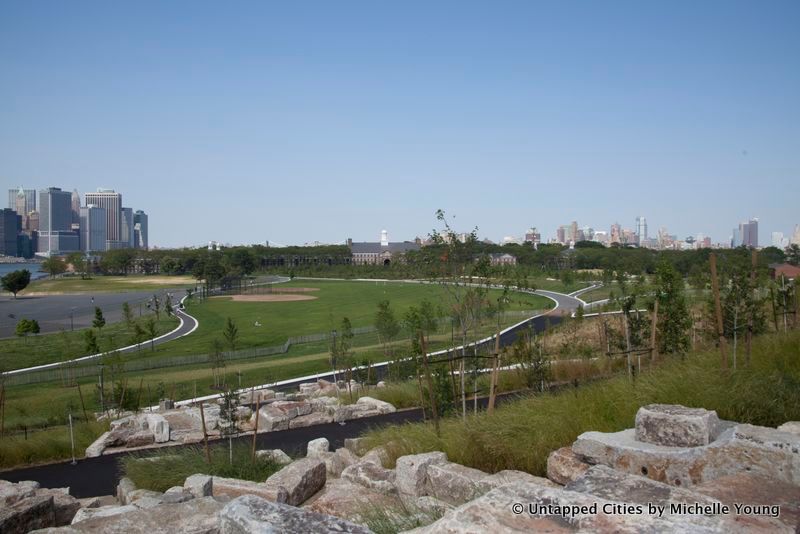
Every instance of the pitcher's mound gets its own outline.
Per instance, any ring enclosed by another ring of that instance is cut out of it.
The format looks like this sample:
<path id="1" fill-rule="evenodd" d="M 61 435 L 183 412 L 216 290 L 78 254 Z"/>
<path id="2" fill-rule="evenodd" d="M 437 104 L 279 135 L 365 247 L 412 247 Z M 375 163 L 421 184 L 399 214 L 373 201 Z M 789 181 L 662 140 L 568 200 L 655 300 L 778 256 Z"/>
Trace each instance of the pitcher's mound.
<path id="1" fill-rule="evenodd" d="M 266 294 L 262 295 L 235 295 L 231 296 L 232 301 L 251 302 L 278 302 L 299 301 L 314 300 L 318 297 L 302 294 Z"/>

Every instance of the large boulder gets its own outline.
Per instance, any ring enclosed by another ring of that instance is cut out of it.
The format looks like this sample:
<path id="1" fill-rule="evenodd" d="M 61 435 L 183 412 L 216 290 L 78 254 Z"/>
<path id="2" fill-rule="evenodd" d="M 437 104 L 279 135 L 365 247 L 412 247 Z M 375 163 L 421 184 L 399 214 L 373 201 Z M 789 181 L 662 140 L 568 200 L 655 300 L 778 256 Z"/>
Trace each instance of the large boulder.
<path id="1" fill-rule="evenodd" d="M 288 429 L 289 422 L 289 418 L 285 412 L 276 408 L 273 408 L 272 404 L 262 406 L 257 413 L 258 418 L 259 416 L 258 427 L 259 432 L 264 432 Z M 255 419 L 256 415 L 254 414 L 251 418 L 251 424 L 255 425 Z"/>
<path id="2" fill-rule="evenodd" d="M 212 485 L 213 491 L 213 495 L 216 497 L 224 495 L 229 497 L 234 498 L 244 495 L 254 495 L 266 500 L 284 503 L 288 501 L 288 492 L 284 487 L 244 480 L 214 476 Z"/>
<path id="3" fill-rule="evenodd" d="M 69 494 L 69 488 L 56 488 L 54 489 L 42 488 L 35 491 L 37 496 L 51 496 L 53 499 L 53 503 L 55 515 L 55 522 L 56 526 L 69 525 L 77 512 L 81 507 L 81 503 L 74 497 Z"/>
<path id="4" fill-rule="evenodd" d="M 5 480 L 0 480 L 0 505 L 9 506 L 23 499 L 34 496 L 39 486 L 35 481 L 24 481 L 16 484 Z"/>
<path id="5" fill-rule="evenodd" d="M 283 533 L 332 533 L 336 532 L 356 534 L 368 534 L 370 530 L 365 528 L 335 517 L 313 512 L 287 505 L 264 500 L 254 496 L 242 496 L 226 504 L 219 514 L 219 534 Z"/>
<path id="6" fill-rule="evenodd" d="M 152 432 L 156 443 L 164 443 L 170 440 L 170 426 L 167 420 L 163 415 L 155 413 L 147 413 L 145 416 L 145 420 L 147 424 L 147 428 Z"/>
<path id="7" fill-rule="evenodd" d="M 379 446 L 369 450 L 361 459 L 360 462 L 366 462 L 373 463 L 377 465 L 385 467 L 389 466 L 390 462 L 390 458 L 388 453 L 384 447 Z"/>
<path id="8" fill-rule="evenodd" d="M 309 441 L 307 445 L 307 451 L 306 456 L 310 458 L 317 458 L 321 457 L 323 453 L 329 452 L 329 442 L 326 438 L 322 437 Z"/>
<path id="9" fill-rule="evenodd" d="M 9 505 L 0 507 L 0 532 L 4 534 L 23 534 L 34 530 L 56 526 L 56 518 L 53 497 L 44 495 L 38 496 L 34 495 L 15 502 Z"/>
<path id="10" fill-rule="evenodd" d="M 301 506 L 305 509 L 334 516 L 358 523 L 364 523 L 364 514 L 372 507 L 388 511 L 402 508 L 402 504 L 396 495 L 389 495 L 375 491 L 345 479 L 329 479 L 323 489 Z"/>
<path id="11" fill-rule="evenodd" d="M 312 407 L 310 403 L 301 401 L 276 401 L 268 405 L 273 409 L 283 413 L 289 420 L 299 416 L 311 413 Z"/>
<path id="12" fill-rule="evenodd" d="M 377 410 L 381 414 L 391 413 L 396 412 L 396 408 L 390 403 L 366 396 L 364 396 L 359 398 L 356 404 L 365 406 L 371 410 Z"/>
<path id="13" fill-rule="evenodd" d="M 148 431 L 136 431 L 129 435 L 125 441 L 124 446 L 128 448 L 139 447 L 150 445 L 155 442 L 155 438 L 154 434 Z"/>
<path id="14" fill-rule="evenodd" d="M 452 505 L 460 505 L 477 497 L 489 491 L 492 487 L 484 482 L 490 476 L 482 471 L 451 462 L 444 463 L 433 463 L 427 466 L 427 477 L 425 494 Z"/>
<path id="15" fill-rule="evenodd" d="M 427 470 L 428 466 L 436 464 L 444 464 L 447 460 L 447 455 L 443 452 L 436 451 L 427 453 L 403 456 L 397 459 L 396 464 L 396 479 L 395 483 L 398 491 L 402 499 L 407 500 L 414 500 L 418 497 L 426 495 L 428 478 Z"/>
<path id="16" fill-rule="evenodd" d="M 306 415 L 302 415 L 290 420 L 289 425 L 290 429 L 307 427 L 330 423 L 333 422 L 333 416 L 326 413 L 318 412 L 313 412 Z"/>
<path id="17" fill-rule="evenodd" d="M 141 510 L 135 506 L 115 507 L 123 510 L 117 510 L 112 516 L 107 512 L 103 514 L 95 514 L 71 525 L 68 530 L 63 530 L 64 534 L 72 533 L 155 534 L 181 533 L 198 534 L 215 534 L 219 532 L 218 515 L 224 505 L 210 496 L 181 503 L 163 505 Z"/>
<path id="18" fill-rule="evenodd" d="M 341 447 L 334 452 L 325 454 L 320 458 L 325 462 L 328 476 L 337 478 L 341 476 L 344 470 L 359 461 L 358 457 L 356 456 L 349 450 Z"/>
<path id="19" fill-rule="evenodd" d="M 101 456 L 106 447 L 106 441 L 111 431 L 104 433 L 93 442 L 85 451 L 85 457 L 88 458 L 98 457 Z"/>
<path id="20" fill-rule="evenodd" d="M 344 469 L 341 474 L 341 477 L 359 485 L 383 494 L 393 494 L 398 491 L 395 485 L 396 475 L 395 471 L 387 469 L 372 463 L 364 462 L 359 462 Z"/>
<path id="21" fill-rule="evenodd" d="M 213 477 L 205 474 L 194 474 L 185 479 L 183 488 L 196 498 L 208 497 L 213 495 Z"/>
<path id="22" fill-rule="evenodd" d="M 344 438 L 344 447 L 349 450 L 356 455 L 360 456 L 366 453 L 367 450 L 366 445 L 366 439 L 362 437 L 356 438 Z"/>
<path id="23" fill-rule="evenodd" d="M 588 432 L 580 435 L 571 449 L 590 464 L 600 464 L 633 474 L 642 475 L 672 485 L 687 487 L 737 473 L 751 473 L 794 484 L 800 482 L 800 436 L 765 427 L 739 424 L 722 432 L 716 440 L 706 446 L 690 447 L 670 447 L 637 441 L 633 429 L 612 433 Z"/>
<path id="24" fill-rule="evenodd" d="M 679 447 L 691 447 L 707 445 L 715 438 L 720 422 L 715 411 L 695 408 L 688 408 L 680 405 L 650 404 L 639 409 L 635 419 L 635 436 L 638 441 L 666 446 Z"/>
<path id="25" fill-rule="evenodd" d="M 294 507 L 300 505 L 322 488 L 326 481 L 326 467 L 323 461 L 313 458 L 304 458 L 291 463 L 269 477 L 265 484 L 274 488 L 284 488 L 288 495 L 286 502 Z"/>
<path id="26" fill-rule="evenodd" d="M 119 482 L 117 486 L 117 491 L 116 493 L 118 502 L 123 505 L 128 504 L 128 496 L 132 493 L 137 489 L 135 485 L 131 479 L 124 476 Z"/>
<path id="27" fill-rule="evenodd" d="M 283 450 L 279 449 L 270 449 L 266 450 L 259 450 L 255 452 L 257 457 L 266 459 L 276 464 L 281 465 L 286 465 L 292 462 L 292 460 Z"/>
<path id="28" fill-rule="evenodd" d="M 482 484 L 493 488 L 508 484 L 522 482 L 526 483 L 543 485 L 549 487 L 557 487 L 557 484 L 546 478 L 535 476 L 523 471 L 513 470 L 504 470 L 491 475 L 482 480 Z"/>
<path id="29" fill-rule="evenodd" d="M 589 469 L 590 465 L 585 462 L 574 453 L 571 447 L 563 447 L 550 453 L 547 460 L 547 478 L 560 485 L 564 485 L 577 478 Z"/>
<path id="30" fill-rule="evenodd" d="M 798 435 L 800 435 L 800 421 L 791 421 L 783 424 L 778 427 L 777 430 Z"/>
<path id="31" fill-rule="evenodd" d="M 110 505 L 108 506 L 104 506 L 92 508 L 83 508 L 78 511 L 74 517 L 71 524 L 73 525 L 78 524 L 87 520 L 95 518 L 106 518 L 140 510 L 136 506 L 130 505 Z"/>

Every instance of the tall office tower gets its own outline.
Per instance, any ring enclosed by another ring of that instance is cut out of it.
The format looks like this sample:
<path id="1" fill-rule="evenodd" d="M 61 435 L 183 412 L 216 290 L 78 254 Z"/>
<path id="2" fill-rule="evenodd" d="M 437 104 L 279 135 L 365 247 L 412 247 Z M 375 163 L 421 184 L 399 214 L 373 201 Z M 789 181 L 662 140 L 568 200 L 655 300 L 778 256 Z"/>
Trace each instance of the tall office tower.
<path id="1" fill-rule="evenodd" d="M 96 193 L 85 193 L 85 205 L 93 205 L 102 208 L 106 211 L 106 232 L 108 241 L 121 241 L 121 213 L 122 203 L 121 194 L 109 189 L 98 189 Z"/>
<path id="2" fill-rule="evenodd" d="M 15 257 L 19 255 L 17 237 L 20 231 L 20 224 L 21 218 L 13 209 L 8 208 L 0 210 L 0 255 L 11 256 Z"/>
<path id="3" fill-rule="evenodd" d="M 636 241 L 639 246 L 646 246 L 648 237 L 647 232 L 647 224 L 645 216 L 640 216 L 636 218 Z"/>
<path id="4" fill-rule="evenodd" d="M 565 244 L 567 241 L 567 231 L 568 227 L 563 225 L 557 229 L 557 238 L 556 238 L 558 243 Z"/>
<path id="5" fill-rule="evenodd" d="M 616 223 L 611 226 L 610 233 L 610 243 L 622 243 L 622 230 L 621 226 L 617 223 Z"/>
<path id="6" fill-rule="evenodd" d="M 740 223 L 739 227 L 740 245 L 752 248 L 758 248 L 758 218 L 754 218 L 747 221 Z"/>
<path id="7" fill-rule="evenodd" d="M 573 221 L 570 226 L 569 228 L 569 232 L 567 237 L 569 241 L 575 242 L 578 241 L 578 225 L 576 221 Z"/>
<path id="8" fill-rule="evenodd" d="M 74 189 L 71 195 L 71 203 L 72 219 L 72 223 L 77 225 L 80 221 L 80 209 L 81 207 L 80 196 L 77 190 L 78 189 Z"/>
<path id="9" fill-rule="evenodd" d="M 134 216 L 132 208 L 127 208 L 123 207 L 121 210 L 121 221 L 120 242 L 125 243 L 124 248 L 134 248 Z"/>
<path id="10" fill-rule="evenodd" d="M 20 187 L 16 189 L 8 189 L 8 196 L 9 200 L 8 207 L 11 209 L 16 211 L 21 216 L 37 209 L 37 197 L 36 190 L 32 189 L 24 189 Z M 18 195 L 24 197 L 23 212 L 17 211 L 17 199 Z"/>
<path id="11" fill-rule="evenodd" d="M 796 225 L 791 239 L 789 244 L 793 244 L 800 245 L 800 225 Z"/>
<path id="12" fill-rule="evenodd" d="M 149 250 L 148 231 L 148 216 L 143 210 L 137 210 L 134 214 L 134 247 Z"/>
<path id="13" fill-rule="evenodd" d="M 40 191 L 39 198 L 40 213 L 39 218 L 39 229 L 38 252 L 48 255 L 79 250 L 80 246 L 78 234 L 72 231 L 71 194 L 58 188 L 52 187 Z"/>
<path id="14" fill-rule="evenodd" d="M 80 208 L 80 242 L 81 250 L 85 252 L 100 252 L 106 250 L 106 214 L 104 209 L 92 205 Z"/>

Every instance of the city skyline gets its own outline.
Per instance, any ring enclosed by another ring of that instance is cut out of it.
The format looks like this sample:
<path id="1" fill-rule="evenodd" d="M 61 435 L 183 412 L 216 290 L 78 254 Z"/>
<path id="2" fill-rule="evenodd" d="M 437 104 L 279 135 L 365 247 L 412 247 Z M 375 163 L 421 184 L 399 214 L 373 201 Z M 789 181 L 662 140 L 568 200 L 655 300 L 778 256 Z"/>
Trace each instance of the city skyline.
<path id="1" fill-rule="evenodd" d="M 558 226 L 577 219 L 607 230 L 615 221 L 631 229 L 637 216 L 646 215 L 651 237 L 662 225 L 681 238 L 701 232 L 716 242 L 726 242 L 733 227 L 753 216 L 761 219 L 759 243 L 769 243 L 771 231 L 790 233 L 797 222 L 796 200 L 800 170 L 800 57 L 800 4 L 777 1 L 768 9 L 748 3 L 570 5 L 511 1 L 505 8 L 457 3 L 379 5 L 315 5 L 245 4 L 238 10 L 179 2 L 157 5 L 86 4 L 41 6 L 11 2 L 0 21 L 0 57 L 0 181 L 5 188 L 66 184 L 85 192 L 99 185 L 125 191 L 127 206 L 144 206 L 157 225 L 151 246 L 196 245 L 210 240 L 245 243 L 368 240 L 382 227 L 409 239 L 438 227 L 434 214 L 439 207 L 456 216 L 461 231 L 473 228 L 496 241 L 536 225 L 544 236 L 554 236 Z M 179 25 L 188 10 L 193 23 Z M 222 209 L 224 217 L 207 216 Z"/>

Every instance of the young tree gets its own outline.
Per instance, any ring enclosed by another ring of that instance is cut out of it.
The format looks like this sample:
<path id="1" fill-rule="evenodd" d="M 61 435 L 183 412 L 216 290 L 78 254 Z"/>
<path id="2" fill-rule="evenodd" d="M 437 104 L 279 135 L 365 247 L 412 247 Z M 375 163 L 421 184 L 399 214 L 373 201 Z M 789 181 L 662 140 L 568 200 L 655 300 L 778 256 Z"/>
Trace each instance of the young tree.
<path id="1" fill-rule="evenodd" d="M 388 300 L 384 300 L 378 303 L 378 311 L 375 318 L 375 326 L 377 330 L 380 341 L 383 347 L 384 355 L 388 356 L 389 353 L 388 346 L 398 335 L 400 331 L 400 325 L 390 305 Z"/>
<path id="2" fill-rule="evenodd" d="M 145 329 L 146 333 L 150 340 L 151 344 L 151 350 L 154 351 L 154 342 L 157 335 L 157 328 L 155 319 L 150 315 L 145 322 Z"/>
<path id="3" fill-rule="evenodd" d="M 123 316 L 124 321 L 129 329 L 133 326 L 135 320 L 131 309 L 128 302 L 124 302 L 122 306 Z"/>
<path id="4" fill-rule="evenodd" d="M 146 334 L 144 329 L 139 322 L 132 322 L 133 328 L 133 333 L 132 338 L 134 343 L 137 344 L 137 351 L 140 347 L 140 344 L 145 340 Z"/>
<path id="5" fill-rule="evenodd" d="M 98 329 L 100 332 L 105 325 L 106 323 L 102 311 L 99 307 L 95 307 L 94 318 L 92 323 L 93 327 Z"/>
<path id="6" fill-rule="evenodd" d="M 43 270 L 49 274 L 51 278 L 66 271 L 66 263 L 61 259 L 55 256 L 51 256 L 44 261 L 41 265 L 42 270 Z"/>
<path id="7" fill-rule="evenodd" d="M 218 338 L 212 339 L 210 347 L 211 351 L 209 355 L 209 360 L 212 371 L 212 375 L 214 380 L 214 388 L 217 389 L 223 386 L 223 381 L 221 378 L 221 371 L 225 366 L 224 358 L 222 353 L 223 349 L 223 344 Z"/>
<path id="8" fill-rule="evenodd" d="M 223 336 L 231 352 L 235 351 L 239 339 L 239 335 L 238 328 L 232 319 L 228 316 L 223 332 Z"/>
<path id="9" fill-rule="evenodd" d="M 87 262 L 82 252 L 73 252 L 66 256 L 66 263 L 72 266 L 74 272 L 80 274 L 82 279 L 86 279 Z"/>
<path id="10" fill-rule="evenodd" d="M 84 337 L 86 350 L 89 354 L 96 354 L 100 352 L 100 350 L 97 337 L 94 331 L 90 329 L 86 329 L 84 333 Z"/>
<path id="11" fill-rule="evenodd" d="M 13 294 L 15 300 L 16 299 L 17 293 L 25 289 L 29 285 L 31 273 L 26 269 L 11 272 L 1 278 L 0 281 L 3 289 Z"/>
<path id="12" fill-rule="evenodd" d="M 658 266 L 656 273 L 656 297 L 659 301 L 658 332 L 660 337 L 659 350 L 660 354 L 675 353 L 685 354 L 688 350 L 690 345 L 688 330 L 692 324 L 684 293 L 684 280 L 671 264 L 665 261 Z"/>
<path id="13" fill-rule="evenodd" d="M 171 296 L 168 292 L 165 298 L 164 308 L 166 313 L 168 317 L 173 315 L 173 308 L 172 303 Z"/>
<path id="14" fill-rule="evenodd" d="M 157 320 L 160 320 L 160 310 L 161 304 L 159 299 L 157 295 L 153 295 L 153 309 Z"/>
<path id="15" fill-rule="evenodd" d="M 15 334 L 20 337 L 26 338 L 30 334 L 36 334 L 40 332 L 39 323 L 35 320 L 31 320 L 22 318 L 17 324 L 15 330 Z"/>

